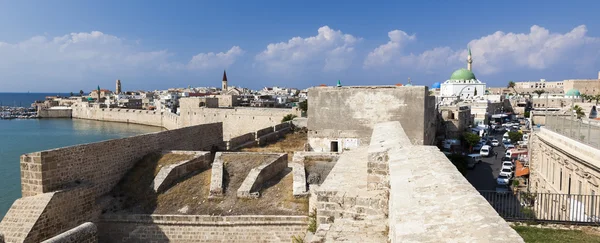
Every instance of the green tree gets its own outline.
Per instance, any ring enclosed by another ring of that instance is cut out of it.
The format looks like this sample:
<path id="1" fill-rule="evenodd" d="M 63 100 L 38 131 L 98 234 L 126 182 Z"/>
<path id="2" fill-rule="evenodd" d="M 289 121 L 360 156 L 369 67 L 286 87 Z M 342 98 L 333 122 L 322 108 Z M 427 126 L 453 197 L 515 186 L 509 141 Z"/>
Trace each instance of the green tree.
<path id="1" fill-rule="evenodd" d="M 542 94 L 543 94 L 547 91 L 543 90 L 537 90 L 533 91 L 533 92 L 538 95 L 538 98 L 540 98 Z"/>
<path id="2" fill-rule="evenodd" d="M 303 101 L 298 103 L 298 107 L 304 112 L 307 112 L 308 108 L 307 100 L 305 100 Z"/>
<path id="3" fill-rule="evenodd" d="M 591 100 L 595 100 L 596 101 L 596 105 L 597 107 L 599 100 L 600 102 L 600 94 L 595 94 L 597 95 L 588 95 L 589 99 L 590 97 L 590 102 Z"/>
<path id="4" fill-rule="evenodd" d="M 292 120 L 297 117 L 296 115 L 292 114 L 288 114 L 284 116 L 281 122 L 284 123 L 282 122 L 287 122 Z"/>
<path id="5" fill-rule="evenodd" d="M 79 96 L 83 96 L 84 92 L 83 90 L 80 90 L 79 94 L 81 95 Z"/>
<path id="6" fill-rule="evenodd" d="M 515 94 L 519 94 L 518 93 L 515 88 L 516 84 L 514 81 L 509 81 L 508 86 L 507 84 L 507 88 L 512 88 L 515 93 Z"/>
<path id="7" fill-rule="evenodd" d="M 530 111 L 525 111 L 524 113 L 524 117 L 529 118 L 530 116 Z"/>
<path id="8" fill-rule="evenodd" d="M 479 136 L 475 134 L 470 132 L 467 132 L 463 134 L 463 139 L 469 147 L 469 151 L 471 151 L 473 147 L 474 146 L 480 141 L 480 137 Z"/>
<path id="9" fill-rule="evenodd" d="M 586 114 L 583 111 L 583 110 L 580 106 L 576 105 L 573 108 L 573 110 L 575 113 L 578 119 L 580 119 Z"/>
<path id="10" fill-rule="evenodd" d="M 521 132 L 516 131 L 512 131 L 508 133 L 510 139 L 512 143 L 515 143 L 519 141 L 522 141 L 523 135 Z"/>
<path id="11" fill-rule="evenodd" d="M 73 92 L 70 92 L 70 96 L 73 96 L 74 95 Z"/>

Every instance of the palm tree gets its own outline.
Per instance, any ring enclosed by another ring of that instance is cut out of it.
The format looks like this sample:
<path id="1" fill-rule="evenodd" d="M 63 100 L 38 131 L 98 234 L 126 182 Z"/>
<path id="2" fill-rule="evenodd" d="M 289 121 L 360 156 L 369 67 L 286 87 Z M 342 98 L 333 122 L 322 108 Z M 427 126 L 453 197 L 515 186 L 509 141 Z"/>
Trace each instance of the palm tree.
<path id="1" fill-rule="evenodd" d="M 597 107 L 599 100 L 600 102 L 600 94 L 598 94 L 591 96 L 592 95 L 588 95 L 588 98 L 591 100 L 589 101 L 594 100 L 596 101 L 596 105 Z"/>
<path id="2" fill-rule="evenodd" d="M 507 84 L 507 88 L 512 88 L 515 93 L 515 94 L 519 94 L 518 93 L 515 88 L 516 84 L 514 81 L 509 81 L 508 86 Z"/>
<path id="3" fill-rule="evenodd" d="M 81 95 L 79 96 L 83 96 L 84 92 L 83 90 L 80 90 L 79 94 Z"/>
<path id="4" fill-rule="evenodd" d="M 573 110 L 575 113 L 578 119 L 580 119 L 586 114 L 583 111 L 583 110 L 580 106 L 576 105 L 573 108 Z"/>
<path id="5" fill-rule="evenodd" d="M 538 95 L 538 98 L 540 98 L 541 94 L 544 94 L 545 92 L 545 90 L 536 90 L 532 92 Z"/>
<path id="6" fill-rule="evenodd" d="M 593 98 L 593 96 L 585 94 L 581 94 L 580 97 L 584 102 L 587 101 L 591 102 L 591 101 Z"/>

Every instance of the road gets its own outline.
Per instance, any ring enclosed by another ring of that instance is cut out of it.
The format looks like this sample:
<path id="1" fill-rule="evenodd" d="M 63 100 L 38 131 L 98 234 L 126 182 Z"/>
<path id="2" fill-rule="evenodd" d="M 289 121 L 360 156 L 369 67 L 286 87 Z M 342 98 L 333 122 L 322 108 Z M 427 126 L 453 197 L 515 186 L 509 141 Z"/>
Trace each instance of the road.
<path id="1" fill-rule="evenodd" d="M 497 159 L 495 156 L 485 157 L 483 158 L 481 163 L 477 164 L 474 169 L 469 170 L 466 176 L 467 180 L 478 190 L 495 190 L 496 186 L 496 179 L 500 171 L 501 167 L 501 159 L 505 153 L 505 149 L 501 146 L 491 148 L 493 152 L 497 152 L 498 154 Z M 496 134 L 492 136 L 502 142 L 502 134 Z"/>

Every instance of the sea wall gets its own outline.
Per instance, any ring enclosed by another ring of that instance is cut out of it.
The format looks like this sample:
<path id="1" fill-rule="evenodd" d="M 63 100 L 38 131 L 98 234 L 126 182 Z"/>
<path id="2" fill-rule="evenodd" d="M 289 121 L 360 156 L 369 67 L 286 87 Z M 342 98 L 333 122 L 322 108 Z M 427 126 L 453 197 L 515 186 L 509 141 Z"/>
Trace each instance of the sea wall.
<path id="1" fill-rule="evenodd" d="M 38 110 L 38 116 L 41 118 L 71 118 L 72 116 L 72 109 L 68 108 L 64 109 L 42 109 Z"/>
<path id="2" fill-rule="evenodd" d="M 23 196 L 31 196 L 60 189 L 67 184 L 75 182 L 88 182 L 92 184 L 96 197 L 110 191 L 128 170 L 142 157 L 152 152 L 167 150 L 183 150 L 210 151 L 213 146 L 222 146 L 223 142 L 222 135 L 222 123 L 213 123 L 154 133 L 125 138 L 68 147 L 26 154 L 21 156 L 21 180 Z"/>
<path id="3" fill-rule="evenodd" d="M 154 126 L 163 127 L 169 129 L 175 129 L 181 127 L 178 116 L 174 114 L 170 114 L 166 112 L 144 110 L 115 108 L 98 108 L 82 106 L 72 106 L 72 117 L 75 118 L 93 120 L 116 122 L 130 123 Z"/>
<path id="4" fill-rule="evenodd" d="M 179 215 L 114 215 L 103 215 L 98 223 L 100 242 L 291 242 L 293 236 L 303 236 L 307 229 L 308 221 L 308 216 L 262 216 L 258 215 L 238 216 Z"/>

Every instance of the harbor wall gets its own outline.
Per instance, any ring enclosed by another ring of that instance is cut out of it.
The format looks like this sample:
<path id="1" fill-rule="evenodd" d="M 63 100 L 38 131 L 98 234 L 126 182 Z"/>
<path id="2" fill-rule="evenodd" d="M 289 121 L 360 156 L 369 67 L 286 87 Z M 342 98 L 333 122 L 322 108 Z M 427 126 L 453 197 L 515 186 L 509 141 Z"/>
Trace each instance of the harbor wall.
<path id="1" fill-rule="evenodd" d="M 68 108 L 66 109 L 42 109 L 38 110 L 38 116 L 41 118 L 71 118 L 72 116 L 72 109 Z"/>
<path id="2" fill-rule="evenodd" d="M 92 120 L 116 122 L 130 123 L 162 127 L 169 129 L 176 129 L 180 127 L 178 116 L 174 114 L 163 114 L 163 112 L 146 110 L 113 108 L 100 108 L 80 106 L 74 106 L 73 108 L 72 117 L 75 118 Z"/>

